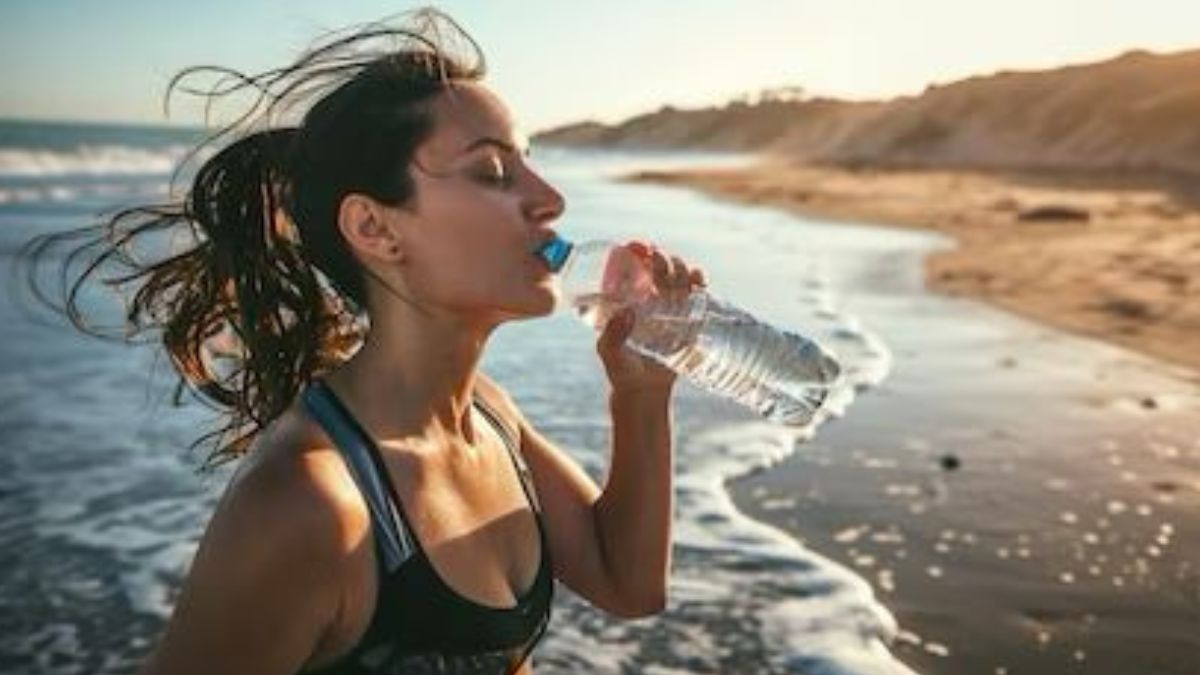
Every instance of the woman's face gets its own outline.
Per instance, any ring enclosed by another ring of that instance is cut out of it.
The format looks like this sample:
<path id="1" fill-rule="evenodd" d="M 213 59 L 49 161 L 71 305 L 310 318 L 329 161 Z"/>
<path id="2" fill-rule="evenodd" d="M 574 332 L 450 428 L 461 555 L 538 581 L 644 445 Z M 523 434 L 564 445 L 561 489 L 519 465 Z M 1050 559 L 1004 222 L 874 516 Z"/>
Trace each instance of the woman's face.
<path id="1" fill-rule="evenodd" d="M 552 275 L 533 251 L 552 236 L 551 223 L 563 213 L 564 199 L 527 164 L 528 143 L 515 129 L 505 105 L 483 85 L 457 84 L 431 102 L 435 124 L 430 138 L 417 148 L 410 171 L 416 191 L 412 200 L 402 212 L 401 234 L 405 243 L 405 278 L 410 291 L 425 303 L 493 320 L 545 315 L 553 310 L 557 291 Z"/>

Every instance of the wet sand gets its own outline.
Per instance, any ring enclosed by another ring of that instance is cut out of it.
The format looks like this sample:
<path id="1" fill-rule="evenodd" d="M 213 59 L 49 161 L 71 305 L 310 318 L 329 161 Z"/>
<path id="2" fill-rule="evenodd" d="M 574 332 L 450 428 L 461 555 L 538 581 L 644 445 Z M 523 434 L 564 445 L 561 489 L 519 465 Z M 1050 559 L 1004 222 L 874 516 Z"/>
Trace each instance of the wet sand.
<path id="1" fill-rule="evenodd" d="M 1099 217 L 1088 225 L 1041 222 L 1001 225 L 1001 215 L 982 217 L 972 226 L 939 226 L 963 244 L 961 249 L 898 257 L 844 291 L 850 309 L 884 337 L 896 356 L 892 376 L 780 465 L 730 485 L 739 510 L 781 529 L 866 579 L 900 623 L 895 654 L 924 675 L 1060 673 L 1117 674 L 1195 674 L 1200 647 L 1200 382 L 1194 370 L 1024 320 L 1016 315 L 925 288 L 966 293 L 1031 316 L 1061 308 L 1053 323 L 1120 344 L 1143 335 L 1157 354 L 1190 363 L 1183 325 L 1141 323 L 1138 334 L 1106 333 L 1118 319 L 1077 309 L 1104 282 L 1128 281 L 1139 289 L 1136 269 L 1100 274 L 1118 259 L 1097 241 L 1131 241 L 1139 261 L 1187 259 L 1186 238 L 1195 235 L 1196 215 L 1187 213 L 1121 226 Z M 784 204 L 805 213 L 865 221 L 911 208 L 909 226 L 922 225 L 919 200 L 912 195 L 885 199 L 886 189 L 924 184 L 927 209 L 949 219 L 948 205 L 988 200 L 967 188 L 1002 185 L 993 177 L 869 175 L 856 184 L 852 172 L 807 175 L 817 205 L 791 204 L 787 196 L 737 197 L 741 201 Z M 1076 296 L 1056 296 L 1044 286 L 1040 305 L 1018 285 L 967 283 L 944 270 L 994 270 L 997 278 L 1014 279 L 1050 263 L 1072 266 L 1069 272 L 1049 272 Z M 1166 199 L 1158 192 L 1055 192 L 1054 201 L 1096 199 L 1087 207 L 1097 214 L 1118 206 L 1145 215 Z M 723 197 L 740 178 L 735 170 L 650 176 L 654 181 L 698 185 Z M 1048 187 L 1008 186 L 1018 200 L 1030 200 Z M 1173 292 L 1168 284 L 1146 301 L 1164 304 Z M 862 198 L 828 206 L 832 193 Z M 1044 237 L 1035 244 L 1018 240 L 1017 231 Z M 1090 259 L 1079 246 L 1096 244 Z"/>
<path id="2" fill-rule="evenodd" d="M 1009 430 L 947 423 L 930 434 L 918 435 L 902 420 L 863 419 L 871 414 L 861 409 L 842 428 L 832 429 L 777 468 L 732 485 L 736 504 L 750 516 L 780 527 L 820 554 L 836 560 L 869 580 L 881 601 L 895 614 L 901 631 L 893 650 L 899 658 L 925 675 L 976 673 L 1193 673 L 1200 648 L 1200 583 L 1197 574 L 1200 534 L 1196 516 L 1200 503 L 1200 448 L 1139 433 L 1103 435 L 1097 447 L 1088 439 L 1072 440 L 1073 452 L 1062 452 L 1064 442 Z M 953 454 L 963 464 L 953 473 L 939 467 L 944 454 Z M 1147 447 L 1171 448 L 1172 460 L 1157 459 Z"/>

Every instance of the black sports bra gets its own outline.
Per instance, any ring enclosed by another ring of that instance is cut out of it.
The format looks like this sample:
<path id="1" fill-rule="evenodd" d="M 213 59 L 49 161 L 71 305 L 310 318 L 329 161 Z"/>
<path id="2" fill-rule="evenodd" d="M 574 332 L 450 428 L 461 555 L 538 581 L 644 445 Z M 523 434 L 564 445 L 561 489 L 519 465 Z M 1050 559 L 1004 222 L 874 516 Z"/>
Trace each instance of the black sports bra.
<path id="1" fill-rule="evenodd" d="M 375 443 L 326 384 L 316 379 L 301 395 L 308 411 L 337 445 L 370 511 L 379 581 L 375 610 L 365 634 L 352 650 L 333 663 L 308 673 L 316 675 L 504 675 L 517 671 L 545 632 L 554 592 L 546 531 L 535 501 L 531 477 L 510 434 L 498 417 L 478 395 L 473 399 L 503 438 L 537 522 L 542 555 L 533 585 L 519 596 L 515 606 L 502 608 L 480 604 L 457 593 L 439 576 L 408 523 Z"/>

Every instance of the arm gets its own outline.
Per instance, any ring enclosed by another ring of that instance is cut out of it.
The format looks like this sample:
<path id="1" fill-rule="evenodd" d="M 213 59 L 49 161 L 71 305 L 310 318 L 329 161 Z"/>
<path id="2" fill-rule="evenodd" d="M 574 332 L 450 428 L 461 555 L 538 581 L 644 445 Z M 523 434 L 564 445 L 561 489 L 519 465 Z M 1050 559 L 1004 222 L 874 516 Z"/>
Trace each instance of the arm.
<path id="1" fill-rule="evenodd" d="M 623 392 L 614 390 L 608 397 L 613 426 L 613 443 L 608 477 L 603 492 L 593 506 L 593 517 L 608 572 L 614 584 L 634 598 L 634 607 L 646 613 L 656 613 L 665 609 L 670 568 L 673 499 L 670 392 Z"/>
<path id="2" fill-rule="evenodd" d="M 294 467 L 258 467 L 231 483 L 206 530 L 170 620 L 158 646 L 140 671 L 142 675 L 215 673 L 257 675 L 295 673 L 303 666 L 336 614 L 339 603 L 336 581 L 349 545 L 366 530 L 337 505 L 337 497 L 319 487 L 312 476 L 298 475 Z"/>
<path id="3" fill-rule="evenodd" d="M 519 421 L 522 450 L 531 468 L 547 522 L 557 575 L 571 588 L 601 609 L 629 618 L 660 612 L 666 604 L 670 564 L 673 499 L 670 401 L 676 374 L 671 370 L 624 347 L 633 327 L 632 314 L 611 318 L 598 340 L 597 349 L 610 383 L 609 405 L 612 421 L 612 445 L 609 472 L 602 492 L 573 460 L 533 428 L 503 391 L 484 377 Z M 681 298 L 704 281 L 702 270 L 689 268 L 681 259 L 636 243 L 630 247 L 652 267 L 658 293 Z"/>
<path id="4" fill-rule="evenodd" d="M 628 311 L 609 320 L 596 344 L 611 387 L 609 397 L 613 443 L 609 472 L 603 492 L 592 506 L 596 537 L 611 583 L 626 594 L 638 614 L 660 612 L 666 605 L 670 566 L 673 507 L 672 435 L 670 411 L 671 394 L 677 376 L 672 370 L 627 348 L 625 343 L 635 327 L 633 314 Z M 689 267 L 680 257 L 671 256 L 638 241 L 627 246 L 652 270 L 656 294 L 679 302 L 704 281 L 703 271 Z"/>

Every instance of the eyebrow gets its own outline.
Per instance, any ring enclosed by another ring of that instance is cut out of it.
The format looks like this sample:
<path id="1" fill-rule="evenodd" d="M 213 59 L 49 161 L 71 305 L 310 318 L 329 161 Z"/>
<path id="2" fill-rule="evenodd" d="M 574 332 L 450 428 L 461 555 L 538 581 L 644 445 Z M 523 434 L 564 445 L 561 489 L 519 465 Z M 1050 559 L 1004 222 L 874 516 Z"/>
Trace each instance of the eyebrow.
<path id="1" fill-rule="evenodd" d="M 498 138 L 485 136 L 477 139 L 468 144 L 462 151 L 465 154 L 482 147 L 496 147 L 504 151 L 515 154 L 529 155 L 529 147 L 519 148 L 511 143 Z"/>

